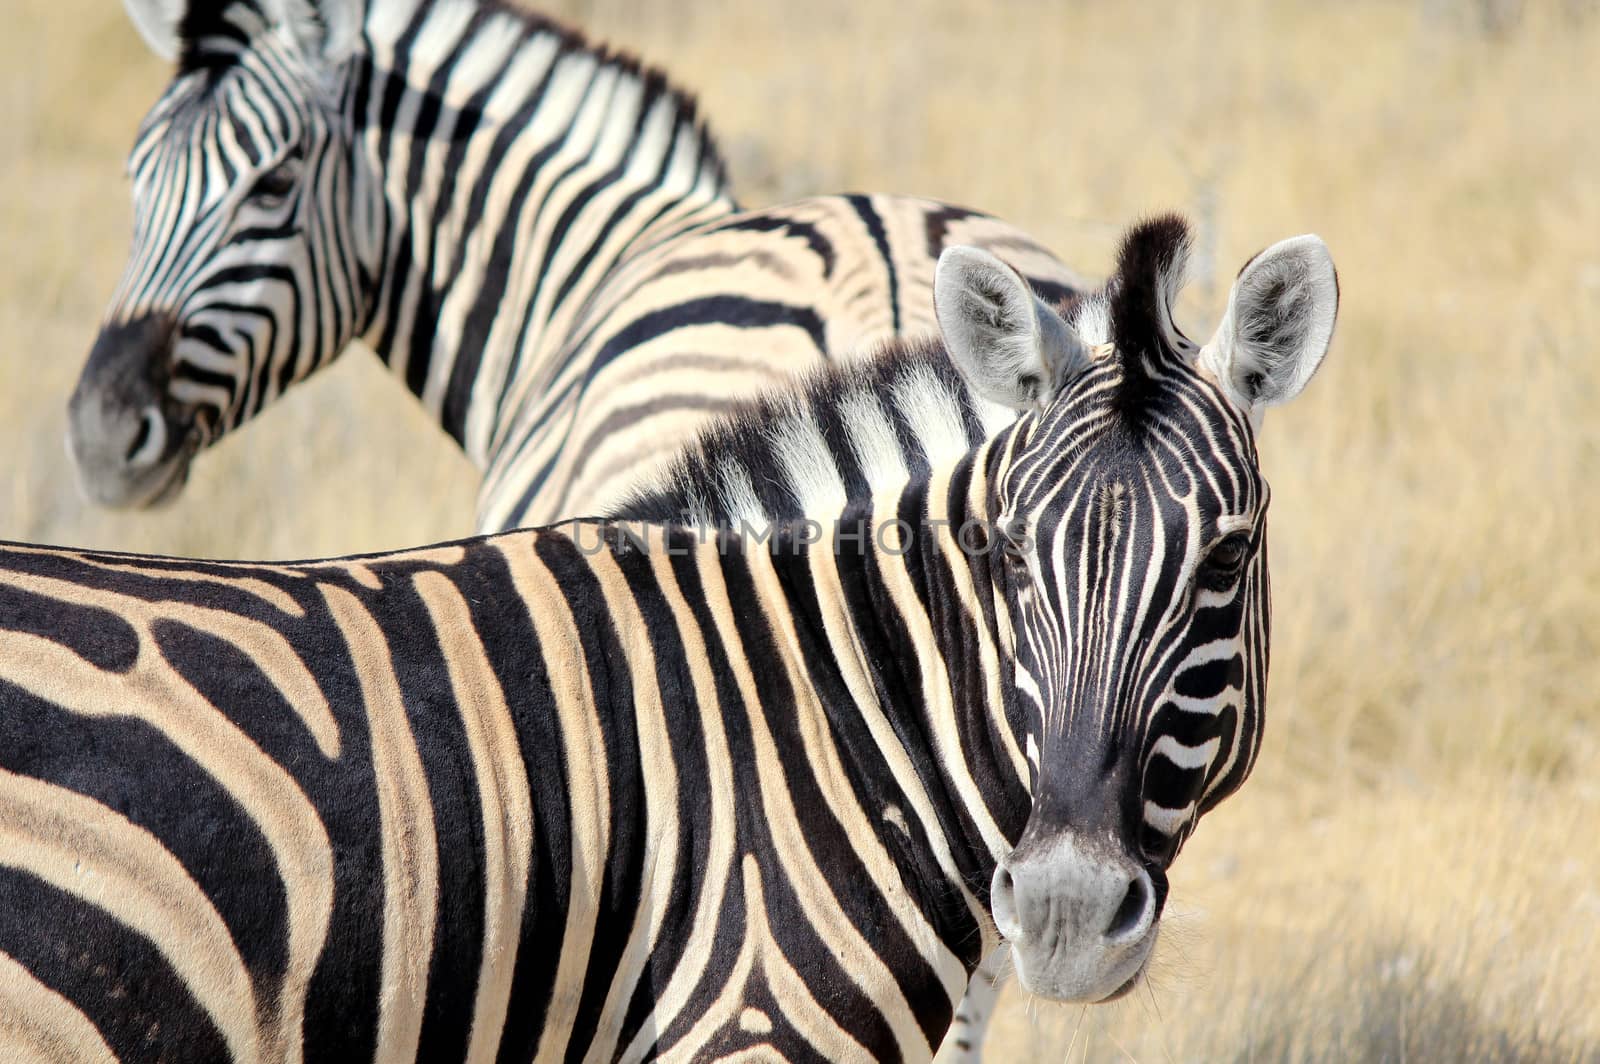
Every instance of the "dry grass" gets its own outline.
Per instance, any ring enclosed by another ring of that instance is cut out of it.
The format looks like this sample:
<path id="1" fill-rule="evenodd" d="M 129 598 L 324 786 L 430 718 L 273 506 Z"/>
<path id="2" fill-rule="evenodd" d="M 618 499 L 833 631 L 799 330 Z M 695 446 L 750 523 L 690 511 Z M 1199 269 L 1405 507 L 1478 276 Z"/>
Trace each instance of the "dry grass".
<path id="1" fill-rule="evenodd" d="M 1321 232 L 1340 263 L 1345 302 L 1334 356 L 1309 394 L 1268 427 L 1277 618 L 1271 727 L 1256 781 L 1210 819 L 1175 870 L 1174 920 L 1152 990 L 1107 1010 L 1027 1009 L 1012 995 L 994 1043 L 1030 1060 L 1600 1059 L 1600 790 L 1591 771 L 1600 743 L 1600 366 L 1590 338 L 1600 333 L 1600 133 L 1593 98 L 1600 20 L 1569 0 L 1525 11 L 1513 2 L 1213 0 L 1174 6 L 1093 3 L 702 3 L 690 12 L 628 0 L 568 0 L 566 14 L 661 61 L 702 94 L 751 201 L 851 188 L 915 191 L 981 206 L 1023 224 L 1084 270 L 1104 270 L 1119 223 L 1148 210 L 1181 207 L 1204 222 L 1201 270 L 1187 313 L 1201 334 L 1217 312 L 1232 270 L 1260 245 L 1297 231 Z M 25 0 L 0 48 L 8 120 L 0 128 L 0 228 L 9 236 L 0 285 L 0 536 L 215 554 L 288 556 L 396 545 L 469 530 L 474 476 L 367 358 L 353 356 L 205 460 L 180 507 L 159 516 L 97 515 L 77 503 L 61 449 L 62 407 L 124 253 L 127 207 L 116 173 L 138 115 L 162 80 L 113 4 Z"/>

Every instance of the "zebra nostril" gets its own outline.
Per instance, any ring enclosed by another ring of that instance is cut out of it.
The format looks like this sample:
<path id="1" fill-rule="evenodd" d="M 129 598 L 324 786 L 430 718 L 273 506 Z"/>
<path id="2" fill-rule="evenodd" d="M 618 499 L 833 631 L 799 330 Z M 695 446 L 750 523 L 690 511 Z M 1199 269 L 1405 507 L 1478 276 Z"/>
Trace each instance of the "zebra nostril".
<path id="1" fill-rule="evenodd" d="M 1016 939 L 1022 932 L 1019 922 L 1015 896 L 1015 886 L 1011 873 L 1002 865 L 996 868 L 991 881 L 990 907 L 992 916 L 1002 936 L 1009 939 Z"/>
<path id="2" fill-rule="evenodd" d="M 155 464 L 160 458 L 166 444 L 166 423 L 158 408 L 149 405 L 141 413 L 138 428 L 125 456 L 127 464 L 136 468 L 144 468 Z"/>
<path id="3" fill-rule="evenodd" d="M 1142 874 L 1134 877 L 1130 883 L 1125 894 L 1106 931 L 1106 938 L 1113 941 L 1135 936 L 1146 922 L 1145 917 L 1151 902 L 1151 891 L 1147 878 Z"/>

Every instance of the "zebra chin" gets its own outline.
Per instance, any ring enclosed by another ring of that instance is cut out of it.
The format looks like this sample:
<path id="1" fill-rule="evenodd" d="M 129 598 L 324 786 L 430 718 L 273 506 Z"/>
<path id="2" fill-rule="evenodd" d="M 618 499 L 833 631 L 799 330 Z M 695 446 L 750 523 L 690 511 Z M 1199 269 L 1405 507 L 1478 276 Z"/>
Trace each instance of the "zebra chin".
<path id="1" fill-rule="evenodd" d="M 1141 864 L 1128 858 L 1114 842 L 1065 834 L 1043 843 L 1023 843 L 997 866 L 991 885 L 991 908 L 997 926 L 1010 949 L 1012 964 L 1021 985 L 1031 994 L 1062 1002 L 1103 1003 L 1122 997 L 1136 986 L 1150 961 L 1158 935 L 1164 891 Z"/>
<path id="2" fill-rule="evenodd" d="M 90 502 L 110 508 L 145 509 L 162 506 L 179 496 L 188 479 L 191 463 L 205 436 L 197 420 L 178 407 L 164 391 L 172 324 L 165 317 L 149 316 L 102 328 L 69 403 L 68 451 L 77 473 L 80 490 Z"/>

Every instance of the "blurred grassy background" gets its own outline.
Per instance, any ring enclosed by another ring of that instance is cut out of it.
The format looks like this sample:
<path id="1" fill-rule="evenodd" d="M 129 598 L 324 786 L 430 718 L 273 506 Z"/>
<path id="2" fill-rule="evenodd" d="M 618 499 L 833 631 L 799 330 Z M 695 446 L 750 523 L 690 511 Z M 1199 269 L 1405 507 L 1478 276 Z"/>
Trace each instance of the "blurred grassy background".
<path id="1" fill-rule="evenodd" d="M 1600 1060 L 1600 717 L 1600 358 L 1600 129 L 1596 107 L 1600 16 L 1591 0 L 1202 1 L 1178 5 L 956 0 L 914 3 L 566 0 L 555 11 L 664 65 L 702 97 L 748 203 L 847 189 L 916 192 L 981 207 L 1023 225 L 1086 273 L 1104 272 L 1120 225 L 1143 212 L 1179 207 L 1201 224 L 1200 267 L 1185 308 L 1191 335 L 1208 336 L 1234 270 L 1259 247 L 1294 232 L 1320 232 L 1340 265 L 1344 300 L 1333 356 L 1306 397 L 1269 420 L 1263 450 L 1274 493 L 1272 546 L 1277 615 L 1270 727 L 1255 780 L 1205 824 L 1175 869 L 1171 924 L 1151 986 L 1116 1007 L 1065 1010 L 1009 995 L 991 1048 L 1024 1060 Z M 475 474 L 370 357 L 355 352 L 203 459 L 179 504 L 154 516 L 93 512 L 78 500 L 62 446 L 65 402 L 127 248 L 128 209 L 120 159 L 165 76 L 114 5 L 98 0 L 19 0 L 0 48 L 5 121 L 0 124 L 0 457 L 0 537 L 213 555 L 293 557 L 397 546 L 471 531 Z"/>

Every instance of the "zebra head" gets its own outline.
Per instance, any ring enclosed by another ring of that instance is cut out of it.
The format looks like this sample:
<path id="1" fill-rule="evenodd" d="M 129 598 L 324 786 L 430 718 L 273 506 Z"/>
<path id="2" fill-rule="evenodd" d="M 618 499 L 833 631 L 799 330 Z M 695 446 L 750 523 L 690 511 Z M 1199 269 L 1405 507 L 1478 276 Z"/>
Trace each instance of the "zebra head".
<path id="1" fill-rule="evenodd" d="M 340 108 L 342 62 L 360 37 L 361 0 L 238 0 L 217 4 L 180 0 L 126 0 L 133 21 L 156 53 L 177 63 L 176 75 L 144 120 L 129 157 L 135 220 L 131 256 L 69 405 L 69 443 L 86 495 L 105 506 L 147 506 L 174 496 L 184 484 L 192 455 L 341 350 L 356 334 L 358 280 L 352 229 L 351 134 Z"/>
<path id="2" fill-rule="evenodd" d="M 1008 713 L 1029 766 L 1032 802 L 1020 835 L 992 873 L 990 908 L 1025 988 L 1064 1001 L 1106 1001 L 1133 988 L 1151 956 L 1168 889 L 1166 871 L 1199 817 L 1243 783 L 1260 745 L 1267 669 L 1269 612 L 1265 533 L 1268 488 L 1258 468 L 1254 430 L 1262 409 L 1296 396 L 1324 358 L 1339 301 L 1336 276 L 1324 243 L 1312 235 L 1281 242 L 1252 259 L 1239 274 L 1216 338 L 1202 349 L 1181 335 L 1171 316 L 1190 242 L 1184 222 L 1166 217 L 1136 227 L 1125 237 L 1115 274 L 1104 290 L 1057 311 L 1037 300 L 1017 274 L 986 253 L 963 247 L 944 252 L 935 282 L 938 317 L 951 356 L 979 393 L 1023 411 L 1014 430 L 993 454 L 988 481 L 995 574 L 1015 688 Z"/>

